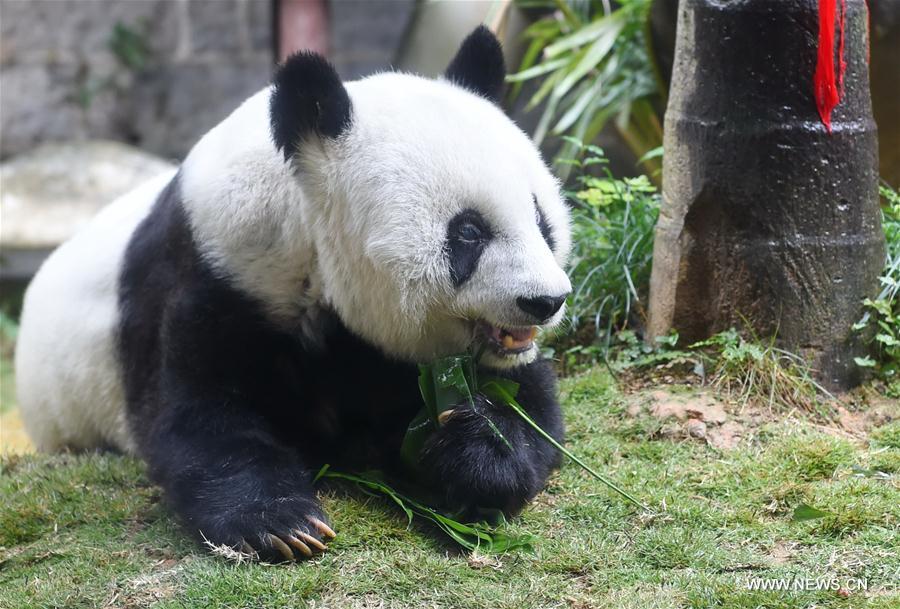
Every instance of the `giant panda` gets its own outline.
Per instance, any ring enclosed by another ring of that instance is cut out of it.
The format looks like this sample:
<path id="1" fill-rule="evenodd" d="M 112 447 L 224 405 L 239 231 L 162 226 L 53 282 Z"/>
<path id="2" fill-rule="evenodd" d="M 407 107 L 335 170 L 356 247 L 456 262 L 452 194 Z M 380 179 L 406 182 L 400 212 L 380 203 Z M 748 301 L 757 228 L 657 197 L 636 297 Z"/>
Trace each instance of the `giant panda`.
<path id="1" fill-rule="evenodd" d="M 478 346 L 486 349 L 480 365 L 521 385 L 517 400 L 546 431 L 562 442 L 563 429 L 553 370 L 534 344 L 535 331 L 559 323 L 571 285 L 564 268 L 570 244 L 569 215 L 558 185 L 529 139 L 497 106 L 505 74 L 501 46 L 483 26 L 467 36 L 443 76 L 434 80 L 401 73 L 383 73 L 345 84 L 323 57 L 305 52 L 292 56 L 277 71 L 271 86 L 257 93 L 198 141 L 176 172 L 155 179 L 112 203 L 86 228 L 52 254 L 27 289 L 16 356 L 17 387 L 24 423 L 39 450 L 111 449 L 140 456 L 177 516 L 198 539 L 257 553 L 264 560 L 300 559 L 324 550 L 334 533 L 311 483 L 320 465 L 401 472 L 397 453 L 406 427 L 422 406 L 416 365 Z M 476 395 L 476 413 L 468 403 L 458 405 L 421 450 L 422 479 L 448 509 L 494 508 L 513 515 L 535 496 L 559 462 L 557 452 L 507 407 Z M 486 412 L 509 443 L 501 442 L 481 414 Z"/>

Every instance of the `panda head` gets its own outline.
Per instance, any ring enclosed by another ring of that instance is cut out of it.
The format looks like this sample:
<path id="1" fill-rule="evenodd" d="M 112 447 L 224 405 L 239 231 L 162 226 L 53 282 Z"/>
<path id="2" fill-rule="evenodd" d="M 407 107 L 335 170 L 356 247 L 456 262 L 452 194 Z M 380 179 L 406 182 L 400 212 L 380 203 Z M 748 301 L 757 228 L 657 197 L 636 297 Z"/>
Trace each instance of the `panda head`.
<path id="1" fill-rule="evenodd" d="M 302 190 L 315 243 L 324 299 L 351 330 L 393 357 L 421 362 L 484 345 L 482 362 L 497 368 L 529 363 L 538 354 L 533 339 L 539 328 L 556 325 L 564 314 L 564 301 L 572 286 L 563 269 L 570 245 L 569 216 L 556 179 L 551 175 L 531 141 L 498 107 L 505 72 L 500 42 L 483 26 L 468 36 L 442 78 L 434 80 L 398 73 L 379 74 L 344 85 L 324 58 L 303 52 L 290 58 L 277 72 L 270 100 L 272 136 Z"/>

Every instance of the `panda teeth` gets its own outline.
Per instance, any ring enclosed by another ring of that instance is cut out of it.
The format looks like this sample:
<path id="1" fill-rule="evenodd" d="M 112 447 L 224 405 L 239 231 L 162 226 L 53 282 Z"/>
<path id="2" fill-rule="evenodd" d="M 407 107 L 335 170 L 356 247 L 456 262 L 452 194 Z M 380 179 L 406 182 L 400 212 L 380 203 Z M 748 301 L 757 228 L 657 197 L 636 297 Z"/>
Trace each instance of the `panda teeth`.
<path id="1" fill-rule="evenodd" d="M 532 343 L 537 332 L 537 327 L 531 327 L 526 330 L 511 331 L 505 330 L 501 330 L 502 339 L 501 343 L 504 348 L 508 350 L 527 348 Z"/>
<path id="2" fill-rule="evenodd" d="M 526 350 L 531 347 L 538 330 L 535 326 L 524 328 L 505 329 L 486 322 L 482 322 L 481 327 L 483 334 L 500 349 L 507 352 L 520 352 Z"/>

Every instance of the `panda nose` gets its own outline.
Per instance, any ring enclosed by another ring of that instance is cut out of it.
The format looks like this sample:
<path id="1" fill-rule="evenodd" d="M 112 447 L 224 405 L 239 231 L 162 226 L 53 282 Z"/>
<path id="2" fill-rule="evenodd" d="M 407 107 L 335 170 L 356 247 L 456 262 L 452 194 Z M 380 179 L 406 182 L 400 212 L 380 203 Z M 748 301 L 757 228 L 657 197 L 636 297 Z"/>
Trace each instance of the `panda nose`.
<path id="1" fill-rule="evenodd" d="M 567 295 L 556 296 L 543 295 L 532 297 L 518 297 L 515 301 L 521 310 L 537 319 L 539 323 L 543 323 L 552 317 L 562 306 L 566 299 Z"/>

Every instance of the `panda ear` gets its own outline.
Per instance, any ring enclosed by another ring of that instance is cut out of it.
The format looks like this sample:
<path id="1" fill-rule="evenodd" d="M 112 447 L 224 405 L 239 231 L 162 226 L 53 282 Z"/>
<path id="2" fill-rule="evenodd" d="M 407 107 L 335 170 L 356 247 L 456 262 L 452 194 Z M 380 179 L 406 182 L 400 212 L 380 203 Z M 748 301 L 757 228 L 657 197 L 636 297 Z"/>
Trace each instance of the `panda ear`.
<path id="1" fill-rule="evenodd" d="M 299 52 L 289 57 L 277 70 L 273 82 L 273 88 L 270 99 L 270 119 L 272 136 L 277 148 L 283 152 L 286 161 L 292 156 L 303 139 L 314 133 L 324 137 L 335 138 L 342 134 L 349 126 L 351 121 L 351 100 L 335 69 L 320 55 L 310 52 Z"/>
<path id="2" fill-rule="evenodd" d="M 482 24 L 466 37 L 445 72 L 445 77 L 450 81 L 482 96 L 495 103 L 499 103 L 501 99 L 506 71 L 501 44 L 494 34 Z"/>

